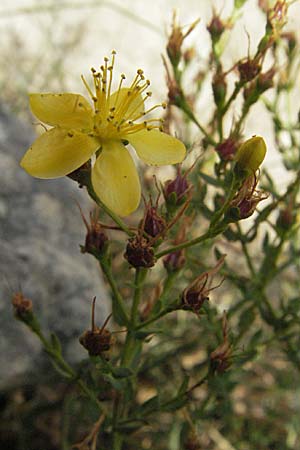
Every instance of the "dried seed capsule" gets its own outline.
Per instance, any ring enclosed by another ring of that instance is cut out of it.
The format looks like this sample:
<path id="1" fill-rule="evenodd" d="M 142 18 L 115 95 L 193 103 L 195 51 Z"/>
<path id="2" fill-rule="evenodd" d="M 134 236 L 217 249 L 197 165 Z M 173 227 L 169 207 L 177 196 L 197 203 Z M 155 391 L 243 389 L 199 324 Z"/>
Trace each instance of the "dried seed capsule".
<path id="1" fill-rule="evenodd" d="M 154 266 L 156 261 L 154 254 L 154 250 L 151 244 L 147 239 L 142 236 L 136 236 L 129 239 L 124 256 L 127 261 L 135 268 L 142 267 L 149 268 Z"/>

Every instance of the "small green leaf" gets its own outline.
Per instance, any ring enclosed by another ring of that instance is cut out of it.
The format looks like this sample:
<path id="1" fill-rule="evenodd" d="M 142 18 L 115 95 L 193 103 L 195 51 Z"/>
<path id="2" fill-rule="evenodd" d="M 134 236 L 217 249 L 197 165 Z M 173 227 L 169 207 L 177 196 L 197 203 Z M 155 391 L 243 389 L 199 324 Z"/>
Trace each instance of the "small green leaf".
<path id="1" fill-rule="evenodd" d="M 115 367 L 117 368 L 112 368 L 112 373 L 115 378 L 126 378 L 132 375 L 134 375 L 133 374 L 132 370 L 126 367 Z"/>
<path id="2" fill-rule="evenodd" d="M 202 172 L 199 172 L 199 176 L 205 181 L 209 184 L 216 187 L 221 187 L 222 185 L 222 184 L 219 179 L 214 178 L 209 175 Z"/>
<path id="3" fill-rule="evenodd" d="M 62 350 L 60 341 L 56 334 L 55 333 L 51 333 L 51 345 L 54 350 L 59 354 L 61 354 Z"/>

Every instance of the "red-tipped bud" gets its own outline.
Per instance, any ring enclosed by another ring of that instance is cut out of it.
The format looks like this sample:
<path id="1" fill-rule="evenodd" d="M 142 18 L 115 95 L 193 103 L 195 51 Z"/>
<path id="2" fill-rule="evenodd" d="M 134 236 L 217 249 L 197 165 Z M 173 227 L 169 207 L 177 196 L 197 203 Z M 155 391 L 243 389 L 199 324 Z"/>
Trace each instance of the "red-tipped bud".
<path id="1" fill-rule="evenodd" d="M 182 175 L 180 169 L 178 169 L 177 175 L 174 180 L 169 180 L 165 183 L 164 190 L 164 195 L 167 203 L 171 206 L 180 206 L 186 200 L 186 196 L 191 188 L 187 180 L 186 174 Z"/>
<path id="2" fill-rule="evenodd" d="M 219 16 L 214 14 L 211 20 L 211 22 L 207 25 L 207 29 L 209 32 L 211 36 L 211 38 L 213 42 L 217 42 L 220 38 L 224 31 L 226 27 Z"/>
<path id="3" fill-rule="evenodd" d="M 236 154 L 239 147 L 239 141 L 234 138 L 235 137 L 230 137 L 225 140 L 219 144 L 217 145 L 216 150 L 220 157 L 223 161 L 228 161 L 233 160 Z"/>
<path id="4" fill-rule="evenodd" d="M 163 234 L 166 228 L 166 223 L 163 217 L 160 216 L 157 211 L 157 207 L 150 205 L 150 204 L 146 206 L 146 214 L 144 220 L 144 230 L 149 236 L 154 237 L 158 236 Z"/>

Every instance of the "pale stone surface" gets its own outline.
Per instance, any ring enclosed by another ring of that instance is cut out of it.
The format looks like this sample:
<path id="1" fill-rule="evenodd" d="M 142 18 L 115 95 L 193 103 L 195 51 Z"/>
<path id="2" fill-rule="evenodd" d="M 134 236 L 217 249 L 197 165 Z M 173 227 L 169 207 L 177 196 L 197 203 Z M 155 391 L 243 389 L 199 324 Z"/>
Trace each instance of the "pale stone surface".
<path id="1" fill-rule="evenodd" d="M 8 386 L 17 378 L 21 380 L 26 379 L 26 374 L 39 371 L 43 362 L 41 347 L 37 339 L 27 330 L 23 324 L 13 319 L 13 314 L 10 302 L 13 293 L 22 289 L 26 297 L 32 298 L 34 308 L 46 332 L 53 331 L 62 339 L 66 357 L 74 363 L 85 354 L 78 341 L 78 336 L 90 325 L 90 313 L 91 299 L 96 295 L 98 299 L 97 314 L 99 321 L 103 320 L 107 313 L 106 297 L 96 261 L 90 255 L 81 255 L 79 245 L 84 242 L 85 230 L 75 200 L 76 199 L 88 210 L 86 194 L 78 189 L 76 184 L 69 179 L 51 180 L 38 180 L 30 177 L 19 167 L 19 160 L 26 149 L 34 139 L 32 132 L 0 106 L 0 275 L 0 385 Z"/>

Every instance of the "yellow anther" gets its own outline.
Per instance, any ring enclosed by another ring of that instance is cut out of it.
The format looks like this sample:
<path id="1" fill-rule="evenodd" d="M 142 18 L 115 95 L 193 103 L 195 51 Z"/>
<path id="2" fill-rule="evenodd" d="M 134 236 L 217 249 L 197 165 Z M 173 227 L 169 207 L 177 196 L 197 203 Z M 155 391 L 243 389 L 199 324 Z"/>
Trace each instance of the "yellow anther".
<path id="1" fill-rule="evenodd" d="M 117 52 L 114 50 L 112 50 L 111 54 L 114 55 L 116 55 Z"/>

